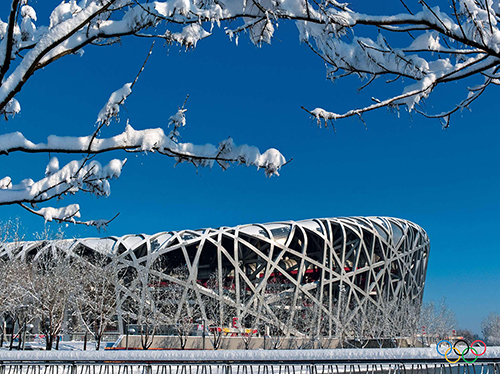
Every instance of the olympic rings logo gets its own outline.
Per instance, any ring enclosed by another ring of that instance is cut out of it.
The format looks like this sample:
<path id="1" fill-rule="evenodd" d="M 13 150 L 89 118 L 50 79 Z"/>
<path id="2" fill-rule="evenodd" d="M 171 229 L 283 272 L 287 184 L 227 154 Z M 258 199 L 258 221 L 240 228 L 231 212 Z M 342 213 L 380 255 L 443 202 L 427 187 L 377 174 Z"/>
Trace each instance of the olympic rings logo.
<path id="1" fill-rule="evenodd" d="M 456 363 L 462 358 L 464 362 L 469 363 L 473 363 L 481 356 L 486 352 L 486 344 L 480 340 L 475 340 L 469 347 L 469 343 L 465 339 L 461 339 L 456 341 L 453 345 L 447 340 L 442 340 L 437 343 L 436 347 L 437 353 L 444 357 L 450 363 Z M 443 354 L 440 350 L 440 343 L 445 343 L 449 346 Z M 465 357 L 470 351 L 475 356 L 474 360 L 468 361 Z M 449 355 L 454 352 L 458 357 L 455 361 L 450 360 Z M 481 344 L 485 347 L 481 354 L 475 349 L 478 348 L 482 345 Z M 461 348 L 465 346 L 464 350 Z M 476 344 L 476 347 L 473 345 Z"/>

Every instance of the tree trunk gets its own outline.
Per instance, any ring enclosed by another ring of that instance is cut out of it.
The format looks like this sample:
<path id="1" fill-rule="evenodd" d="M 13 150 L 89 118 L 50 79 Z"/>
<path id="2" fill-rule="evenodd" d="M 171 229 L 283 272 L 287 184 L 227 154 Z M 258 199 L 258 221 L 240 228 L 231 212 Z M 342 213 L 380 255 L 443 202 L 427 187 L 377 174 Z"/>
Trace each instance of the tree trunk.
<path id="1" fill-rule="evenodd" d="M 96 342 L 96 350 L 99 350 L 102 338 L 103 332 L 104 329 L 101 329 L 102 324 L 100 320 L 98 319 L 97 318 L 95 322 L 96 324 L 94 330 L 94 335 Z"/>
<path id="2" fill-rule="evenodd" d="M 214 350 L 219 350 L 217 349 L 221 346 L 222 340 L 222 336 L 217 333 L 215 328 L 214 330 L 214 342 L 213 346 Z"/>
<path id="3" fill-rule="evenodd" d="M 141 326 L 141 343 L 142 347 L 144 350 L 148 350 L 152 344 L 153 342 L 154 336 L 154 332 L 150 335 L 149 331 L 149 327 L 147 324 L 145 329 L 144 326 Z M 150 341 L 151 338 L 151 343 Z"/>
<path id="4" fill-rule="evenodd" d="M 10 343 L 9 350 L 12 350 L 13 348 L 14 333 L 15 325 L 15 321 L 14 321 L 11 332 L 10 339 Z"/>
<path id="5" fill-rule="evenodd" d="M 49 333 L 50 334 L 45 334 L 46 344 L 46 350 L 52 350 L 53 336 Z"/>
<path id="6" fill-rule="evenodd" d="M 57 335 L 55 336 L 56 342 L 56 350 L 59 350 L 59 342 L 60 338 L 59 340 L 60 337 Z"/>
<path id="7" fill-rule="evenodd" d="M 85 351 L 87 347 L 87 332 L 85 332 L 84 337 L 84 346 L 83 350 Z"/>

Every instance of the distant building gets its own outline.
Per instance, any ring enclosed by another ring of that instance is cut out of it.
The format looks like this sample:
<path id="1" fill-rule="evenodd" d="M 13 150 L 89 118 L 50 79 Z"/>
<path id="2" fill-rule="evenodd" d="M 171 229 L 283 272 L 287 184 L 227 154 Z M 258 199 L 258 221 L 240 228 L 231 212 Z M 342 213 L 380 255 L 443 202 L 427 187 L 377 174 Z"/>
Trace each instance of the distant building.
<path id="1" fill-rule="evenodd" d="M 238 323 L 243 327 L 250 327 L 246 321 L 257 319 L 288 336 L 305 334 L 313 325 L 323 336 L 335 334 L 335 326 L 363 315 L 374 309 L 383 310 L 385 301 L 396 300 L 418 304 L 422 300 L 429 250 L 429 240 L 425 231 L 416 224 L 402 219 L 379 217 L 350 217 L 346 218 L 328 218 L 260 224 L 252 224 L 211 229 L 164 232 L 152 235 L 130 235 L 100 239 L 79 239 L 54 242 L 50 245 L 87 257 L 97 252 L 116 257 L 118 269 L 127 277 L 118 297 L 122 306 L 131 298 L 137 297 L 131 290 L 139 283 L 139 278 L 152 269 L 155 263 L 162 263 L 159 281 L 149 287 L 180 287 L 186 291 L 179 293 L 178 306 L 188 305 L 188 310 L 198 304 L 197 319 L 225 328 Z M 42 243 L 26 242 L 16 251 L 15 256 L 35 256 Z M 214 322 L 214 302 L 225 305 L 232 322 Z M 183 273 L 181 280 L 177 274 Z"/>

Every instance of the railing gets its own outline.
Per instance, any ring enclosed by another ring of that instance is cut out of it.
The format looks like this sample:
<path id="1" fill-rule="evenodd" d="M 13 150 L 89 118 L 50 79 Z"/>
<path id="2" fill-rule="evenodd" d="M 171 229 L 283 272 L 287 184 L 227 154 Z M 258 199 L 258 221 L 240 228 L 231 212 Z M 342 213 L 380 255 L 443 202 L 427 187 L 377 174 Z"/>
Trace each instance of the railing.
<path id="1" fill-rule="evenodd" d="M 28 364 L 0 363 L 0 374 L 366 374 L 496 374 L 500 373 L 500 365 L 493 363 L 455 364 L 441 363 L 372 363 L 368 364 L 358 363 L 261 363 L 257 364 L 241 363 L 212 364 L 206 363 L 175 364 L 153 363 L 112 363 L 108 362 L 82 363 L 33 363 Z"/>
<path id="2" fill-rule="evenodd" d="M 4 363 L 0 364 L 0 374 L 366 374 L 496 374 L 500 373 L 499 363 L 454 364 L 442 363 L 316 363 L 236 363 L 211 363 L 170 364 L 160 363 L 118 363 L 104 362 L 84 363 L 51 363 L 34 362 L 30 363 Z"/>

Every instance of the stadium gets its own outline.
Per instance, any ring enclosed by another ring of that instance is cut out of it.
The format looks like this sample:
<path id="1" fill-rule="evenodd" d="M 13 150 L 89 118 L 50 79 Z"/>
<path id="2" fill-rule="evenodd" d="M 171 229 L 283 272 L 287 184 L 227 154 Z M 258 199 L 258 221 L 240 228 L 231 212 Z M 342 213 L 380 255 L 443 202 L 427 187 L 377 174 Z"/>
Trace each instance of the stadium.
<path id="1" fill-rule="evenodd" d="M 113 259 L 107 266 L 115 266 L 122 279 L 117 293 L 119 329 L 123 334 L 125 319 L 138 318 L 134 313 L 125 313 L 133 304 L 146 305 L 148 297 L 175 298 L 175 310 L 172 314 L 195 321 L 202 321 L 213 328 L 250 329 L 254 331 L 260 326 L 265 326 L 263 334 L 300 337 L 305 335 L 338 336 L 343 328 L 346 334 L 353 335 L 357 319 L 366 319 L 378 312 L 386 312 L 388 303 L 397 300 L 400 305 L 420 305 L 423 294 L 429 249 L 429 240 L 425 231 L 416 224 L 402 219 L 379 217 L 348 217 L 315 219 L 192 230 L 159 233 L 152 235 L 130 235 L 97 239 L 81 239 L 46 242 L 25 242 L 12 253 L 8 253 L 10 246 L 4 246 L 2 256 L 26 258 L 36 256 L 43 246 L 51 246 L 85 259 L 92 259 L 97 252 Z M 146 292 L 135 292 L 142 285 L 146 285 Z"/>

